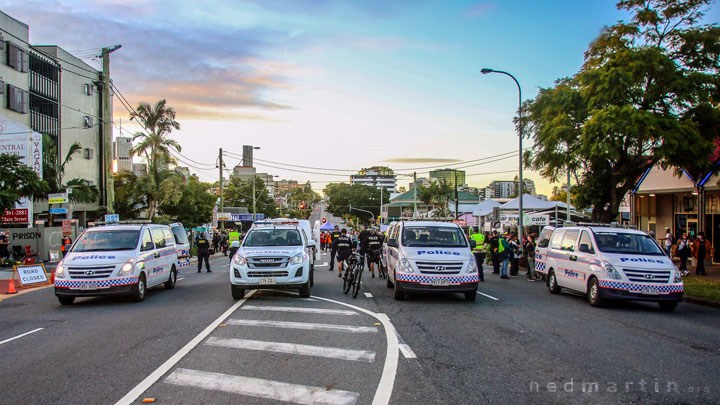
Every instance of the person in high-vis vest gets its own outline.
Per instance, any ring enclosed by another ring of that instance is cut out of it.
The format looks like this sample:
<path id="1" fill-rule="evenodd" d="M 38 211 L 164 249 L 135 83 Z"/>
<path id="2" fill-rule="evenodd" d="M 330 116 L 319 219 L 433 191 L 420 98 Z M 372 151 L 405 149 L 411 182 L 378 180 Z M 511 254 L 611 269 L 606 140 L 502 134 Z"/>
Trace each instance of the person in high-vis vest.
<path id="1" fill-rule="evenodd" d="M 486 251 L 485 247 L 485 235 L 479 232 L 479 228 L 474 226 L 473 231 L 470 237 L 475 241 L 476 245 L 472 252 L 476 260 L 477 267 L 480 281 L 484 283 L 483 265 L 485 258 Z"/>
<path id="2" fill-rule="evenodd" d="M 230 232 L 229 231 L 228 239 L 231 244 L 232 244 L 233 241 L 240 241 L 240 232 L 234 230 Z"/>

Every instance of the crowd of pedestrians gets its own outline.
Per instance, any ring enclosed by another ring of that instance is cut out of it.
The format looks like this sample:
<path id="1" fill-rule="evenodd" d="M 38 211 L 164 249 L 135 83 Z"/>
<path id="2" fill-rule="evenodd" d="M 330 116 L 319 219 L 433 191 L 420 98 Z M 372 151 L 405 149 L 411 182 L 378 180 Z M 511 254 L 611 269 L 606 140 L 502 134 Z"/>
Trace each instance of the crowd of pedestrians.
<path id="1" fill-rule="evenodd" d="M 505 233 L 501 235 L 496 230 L 489 234 L 480 233 L 477 227 L 474 227 L 470 236 L 476 245 L 473 250 L 479 270 L 479 280 L 484 283 L 482 267 L 486 262 L 493 266 L 493 274 L 499 274 L 501 279 L 508 279 L 519 276 L 521 267 L 526 269 L 524 276 L 530 281 L 541 279 L 535 270 L 535 253 L 537 234 L 532 233 L 525 235 L 522 242 L 515 233 Z"/>

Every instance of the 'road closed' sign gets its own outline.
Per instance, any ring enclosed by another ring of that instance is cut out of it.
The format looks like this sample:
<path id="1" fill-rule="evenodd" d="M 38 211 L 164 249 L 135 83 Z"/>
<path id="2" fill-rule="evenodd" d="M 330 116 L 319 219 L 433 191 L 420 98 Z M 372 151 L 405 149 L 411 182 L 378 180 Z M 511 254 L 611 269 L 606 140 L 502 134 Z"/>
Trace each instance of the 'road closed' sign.
<path id="1" fill-rule="evenodd" d="M 49 281 L 43 265 L 41 263 L 36 265 L 31 265 L 15 266 L 15 270 L 18 276 L 20 282 L 22 286 L 45 283 L 48 283 Z"/>

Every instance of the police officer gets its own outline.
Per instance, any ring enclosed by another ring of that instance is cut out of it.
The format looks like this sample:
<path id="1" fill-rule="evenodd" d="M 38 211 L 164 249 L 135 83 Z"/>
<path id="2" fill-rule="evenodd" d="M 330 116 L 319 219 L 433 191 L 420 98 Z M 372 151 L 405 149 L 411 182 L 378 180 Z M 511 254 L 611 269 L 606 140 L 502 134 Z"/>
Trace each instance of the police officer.
<path id="1" fill-rule="evenodd" d="M 211 272 L 209 261 L 209 255 L 210 243 L 204 234 L 201 234 L 199 238 L 196 243 L 198 250 L 198 273 L 201 273 L 203 260 L 205 260 L 206 267 L 208 273 Z"/>
<path id="2" fill-rule="evenodd" d="M 492 235 L 489 240 L 490 249 L 491 257 L 493 268 L 493 274 L 500 274 L 500 253 L 499 251 L 500 239 L 496 230 L 493 230 Z"/>
<path id="3" fill-rule="evenodd" d="M 347 230 L 343 228 L 338 237 L 334 241 L 334 253 L 336 250 L 338 261 L 338 277 L 342 277 L 343 267 L 343 262 L 350 257 L 352 253 L 354 245 L 353 241 L 347 234 Z"/>
<path id="4" fill-rule="evenodd" d="M 479 228 L 474 226 L 471 239 L 475 241 L 476 245 L 472 252 L 475 257 L 480 281 L 484 283 L 483 265 L 485 258 L 485 235 L 479 232 Z"/>
<path id="5" fill-rule="evenodd" d="M 380 258 L 382 242 L 382 238 L 378 232 L 370 233 L 365 239 L 365 252 L 367 256 L 368 265 L 372 278 L 375 278 L 374 269 L 374 263 L 378 263 Z"/>
<path id="6" fill-rule="evenodd" d="M 66 254 L 67 254 L 71 246 L 72 242 L 72 240 L 69 235 L 64 235 L 61 241 L 61 251 L 63 258 L 64 258 Z"/>
<path id="7" fill-rule="evenodd" d="M 333 271 L 335 257 L 337 253 L 338 248 L 337 247 L 337 241 L 340 236 L 341 236 L 341 231 L 340 233 L 339 228 L 336 224 L 336 226 L 334 226 L 334 231 L 330 234 L 331 240 L 331 255 L 330 262 L 329 271 Z"/>

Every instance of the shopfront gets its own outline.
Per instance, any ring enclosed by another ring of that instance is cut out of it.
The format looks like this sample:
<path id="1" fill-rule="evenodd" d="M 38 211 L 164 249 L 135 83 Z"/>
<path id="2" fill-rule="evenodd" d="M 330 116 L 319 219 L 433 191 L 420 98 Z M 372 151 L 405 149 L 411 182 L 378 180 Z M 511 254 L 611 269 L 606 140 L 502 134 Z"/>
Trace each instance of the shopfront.
<path id="1" fill-rule="evenodd" d="M 713 262 L 720 263 L 720 236 L 720 191 L 706 191 L 704 196 L 705 208 L 705 212 L 704 229 L 706 237 L 715 249 L 713 258 Z"/>

